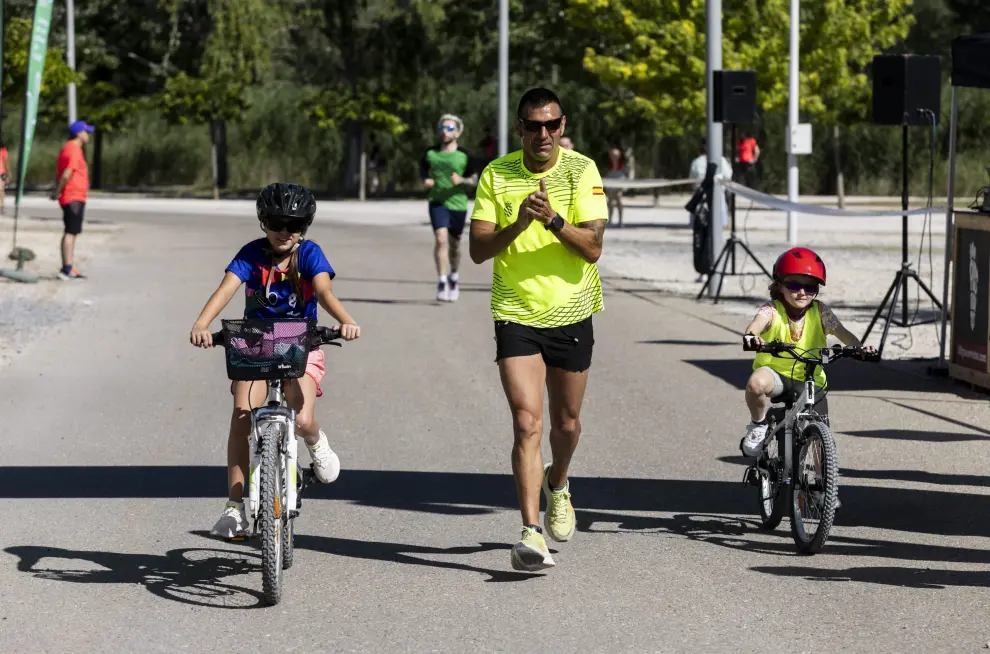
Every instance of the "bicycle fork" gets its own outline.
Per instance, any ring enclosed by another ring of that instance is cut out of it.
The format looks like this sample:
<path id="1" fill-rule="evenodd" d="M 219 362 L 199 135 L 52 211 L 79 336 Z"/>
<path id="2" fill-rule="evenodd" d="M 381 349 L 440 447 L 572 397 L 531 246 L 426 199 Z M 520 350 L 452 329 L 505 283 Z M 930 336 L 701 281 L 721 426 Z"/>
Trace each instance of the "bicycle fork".
<path id="1" fill-rule="evenodd" d="M 274 423 L 280 425 L 278 432 L 280 437 L 278 470 L 274 473 L 284 473 L 285 505 L 289 511 L 289 517 L 295 517 L 298 513 L 298 444 L 295 432 L 295 413 L 293 410 L 290 416 L 260 416 L 252 415 L 252 433 L 249 450 L 249 473 L 247 483 L 247 514 L 256 521 L 260 502 L 260 483 L 261 453 L 260 440 L 267 424 Z"/>

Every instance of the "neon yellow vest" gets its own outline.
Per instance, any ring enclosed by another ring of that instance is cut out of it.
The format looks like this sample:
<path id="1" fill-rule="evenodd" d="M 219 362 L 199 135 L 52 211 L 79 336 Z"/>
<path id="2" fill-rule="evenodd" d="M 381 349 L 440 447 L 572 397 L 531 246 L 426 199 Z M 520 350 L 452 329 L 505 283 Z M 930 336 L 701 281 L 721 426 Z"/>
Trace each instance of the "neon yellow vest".
<path id="1" fill-rule="evenodd" d="M 803 350 L 827 347 L 827 338 L 821 320 L 818 302 L 814 300 L 806 312 L 803 332 L 801 337 L 796 343 L 791 336 L 786 309 L 780 301 L 775 301 L 776 312 L 771 323 L 761 335 L 765 342 L 778 341 L 784 343 L 793 343 Z M 786 354 L 776 357 L 766 353 L 758 353 L 754 360 L 753 369 L 769 367 L 780 375 L 801 382 L 805 380 L 805 365 Z M 820 366 L 815 369 L 814 379 L 816 386 L 826 388 L 826 377 L 824 369 Z"/>

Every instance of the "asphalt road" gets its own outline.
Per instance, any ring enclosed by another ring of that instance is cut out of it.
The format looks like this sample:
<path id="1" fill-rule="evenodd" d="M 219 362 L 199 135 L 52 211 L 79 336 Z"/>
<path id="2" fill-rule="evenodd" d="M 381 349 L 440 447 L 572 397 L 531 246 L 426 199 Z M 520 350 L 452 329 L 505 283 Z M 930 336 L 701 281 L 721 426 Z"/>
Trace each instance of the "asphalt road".
<path id="1" fill-rule="evenodd" d="M 46 329 L 0 375 L 0 652 L 243 651 L 779 651 L 978 651 L 990 641 L 990 500 L 986 470 L 990 417 L 988 398 L 925 376 L 917 365 L 840 363 L 833 370 L 830 400 L 838 442 L 843 506 L 824 554 L 796 556 L 786 520 L 773 534 L 759 531 L 754 489 L 744 487 L 737 445 L 747 419 L 741 389 L 751 363 L 739 346 L 739 318 L 605 274 L 605 312 L 596 317 L 596 351 L 571 484 L 580 527 L 571 542 L 552 546 L 558 567 L 537 576 L 514 573 L 508 559 L 520 525 L 509 464 L 510 422 L 497 377 L 487 289 L 490 266 L 465 265 L 465 291 L 457 305 L 435 305 L 429 231 L 420 217 L 368 225 L 320 222 L 311 231 L 339 272 L 334 288 L 363 327 L 362 339 L 327 351 L 328 372 L 317 413 L 343 463 L 339 481 L 309 493 L 297 524 L 296 558 L 279 607 L 261 607 L 258 550 L 207 537 L 225 499 L 224 451 L 230 399 L 221 350 L 201 351 L 188 346 L 188 329 L 239 246 L 260 234 L 252 217 L 92 212 L 91 217 L 119 221 L 127 227 L 89 268 L 90 280 L 63 289 L 89 301 L 71 320 Z M 237 316 L 244 302 L 239 295 L 224 315 Z"/>

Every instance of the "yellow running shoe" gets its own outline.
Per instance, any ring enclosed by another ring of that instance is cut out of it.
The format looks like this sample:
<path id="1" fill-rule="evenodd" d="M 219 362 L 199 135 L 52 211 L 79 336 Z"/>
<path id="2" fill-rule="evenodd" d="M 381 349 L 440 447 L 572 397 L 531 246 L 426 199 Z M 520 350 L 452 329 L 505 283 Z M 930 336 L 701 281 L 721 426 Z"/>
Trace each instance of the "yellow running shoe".
<path id="1" fill-rule="evenodd" d="M 511 565 L 514 570 L 531 572 L 553 567 L 555 564 L 548 549 L 543 535 L 534 528 L 523 526 L 520 540 L 511 550 Z"/>
<path id="2" fill-rule="evenodd" d="M 572 537 L 576 526 L 576 516 L 570 500 L 569 481 L 563 490 L 555 491 L 550 489 L 549 476 L 552 464 L 545 464 L 543 480 L 543 490 L 547 503 L 544 519 L 544 528 L 546 532 L 555 542 L 566 542 Z"/>

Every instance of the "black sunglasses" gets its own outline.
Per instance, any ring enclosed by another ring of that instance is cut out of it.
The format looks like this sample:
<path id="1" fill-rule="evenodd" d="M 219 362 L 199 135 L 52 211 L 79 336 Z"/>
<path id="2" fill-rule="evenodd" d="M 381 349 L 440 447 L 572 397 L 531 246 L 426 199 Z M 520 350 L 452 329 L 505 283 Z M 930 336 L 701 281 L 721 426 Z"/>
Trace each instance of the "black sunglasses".
<path id="1" fill-rule="evenodd" d="M 538 133 L 545 127 L 549 133 L 554 133 L 560 129 L 563 118 L 563 116 L 558 118 L 546 121 L 528 120 L 530 119 L 517 118 L 522 124 L 524 128 L 527 132 Z"/>
<path id="2" fill-rule="evenodd" d="M 265 221 L 266 230 L 273 232 L 287 231 L 289 233 L 301 233 L 306 223 L 298 219 L 270 218 Z"/>
<path id="3" fill-rule="evenodd" d="M 799 282 L 789 281 L 784 283 L 784 285 L 790 292 L 797 293 L 803 289 L 808 295 L 818 295 L 821 286 L 817 283 L 803 284 Z"/>

